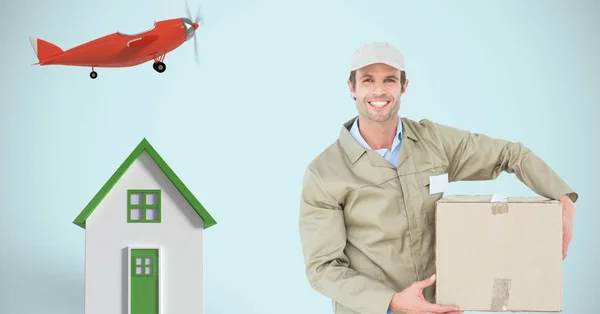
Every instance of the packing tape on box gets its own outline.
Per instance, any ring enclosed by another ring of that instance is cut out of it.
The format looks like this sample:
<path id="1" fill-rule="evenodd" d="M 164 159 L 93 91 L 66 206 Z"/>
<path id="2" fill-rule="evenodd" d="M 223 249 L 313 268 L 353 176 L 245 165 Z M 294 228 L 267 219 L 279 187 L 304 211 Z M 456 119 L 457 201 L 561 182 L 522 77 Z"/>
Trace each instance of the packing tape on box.
<path id="1" fill-rule="evenodd" d="M 494 278 L 492 290 L 492 295 L 491 300 L 490 311 L 495 312 L 506 311 L 507 309 L 508 303 L 510 296 L 511 283 L 511 279 L 505 278 Z"/>
<path id="2" fill-rule="evenodd" d="M 491 205 L 491 211 L 493 215 L 506 214 L 509 212 L 508 209 L 508 204 L 506 203 L 495 203 Z"/>
<path id="3" fill-rule="evenodd" d="M 508 209 L 508 202 L 507 198 L 498 194 L 493 194 L 490 200 L 491 204 L 491 213 L 494 215 L 502 214 L 506 214 L 509 212 Z"/>

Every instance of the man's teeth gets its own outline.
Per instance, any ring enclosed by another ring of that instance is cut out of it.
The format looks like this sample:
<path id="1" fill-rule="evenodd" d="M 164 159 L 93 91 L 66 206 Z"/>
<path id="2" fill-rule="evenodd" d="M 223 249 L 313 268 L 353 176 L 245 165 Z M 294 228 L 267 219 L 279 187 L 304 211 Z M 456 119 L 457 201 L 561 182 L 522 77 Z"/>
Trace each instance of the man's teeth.
<path id="1" fill-rule="evenodd" d="M 370 101 L 369 104 L 375 107 L 382 107 L 388 104 L 388 101 Z"/>

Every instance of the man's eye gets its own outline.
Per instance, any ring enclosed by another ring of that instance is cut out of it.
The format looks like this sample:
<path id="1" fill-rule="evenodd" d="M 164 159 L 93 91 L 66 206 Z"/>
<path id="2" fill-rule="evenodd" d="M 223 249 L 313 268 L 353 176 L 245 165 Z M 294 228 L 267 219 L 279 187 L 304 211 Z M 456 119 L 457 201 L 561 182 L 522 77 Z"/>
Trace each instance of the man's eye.
<path id="1" fill-rule="evenodd" d="M 370 79 L 367 79 L 363 80 L 363 82 L 372 82 L 372 80 Z"/>
<path id="2" fill-rule="evenodd" d="M 393 83 L 397 81 L 393 79 L 389 79 L 385 81 L 390 82 L 392 82 Z"/>

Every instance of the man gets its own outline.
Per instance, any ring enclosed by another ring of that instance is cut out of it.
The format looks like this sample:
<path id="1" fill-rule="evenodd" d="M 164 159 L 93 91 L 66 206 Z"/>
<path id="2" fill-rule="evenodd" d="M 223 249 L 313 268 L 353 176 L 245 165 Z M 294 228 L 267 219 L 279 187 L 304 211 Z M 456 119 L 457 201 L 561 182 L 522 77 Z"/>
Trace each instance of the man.
<path id="1" fill-rule="evenodd" d="M 408 85 L 403 55 L 395 48 L 385 43 L 373 43 L 357 50 L 353 56 L 348 85 L 356 104 L 358 116 L 345 123 L 337 140 L 310 163 L 306 171 L 301 197 L 299 225 L 307 276 L 313 288 L 332 300 L 335 314 L 438 313 L 460 313 L 458 306 L 435 304 L 435 262 L 434 241 L 435 203 L 442 197 L 442 193 L 429 194 L 429 177 L 447 173 L 449 182 L 464 180 L 491 180 L 497 178 L 502 171 L 516 174 L 517 178 L 538 194 L 561 202 L 563 207 L 563 259 L 570 241 L 575 210 L 574 203 L 578 197 L 544 162 L 523 145 L 437 124 L 425 119 L 418 122 L 399 117 L 400 100 Z"/>

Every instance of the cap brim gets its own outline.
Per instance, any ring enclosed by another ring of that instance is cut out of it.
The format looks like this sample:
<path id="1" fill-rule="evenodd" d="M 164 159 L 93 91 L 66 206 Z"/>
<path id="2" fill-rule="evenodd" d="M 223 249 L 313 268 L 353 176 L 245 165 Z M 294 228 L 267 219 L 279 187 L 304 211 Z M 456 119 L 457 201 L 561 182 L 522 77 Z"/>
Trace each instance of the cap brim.
<path id="1" fill-rule="evenodd" d="M 350 71 L 355 71 L 361 68 L 378 63 L 385 64 L 394 68 L 401 71 L 405 71 L 405 69 L 403 66 L 396 63 L 389 62 L 383 61 L 371 61 L 373 62 L 368 62 L 364 63 L 356 64 L 350 68 Z"/>

